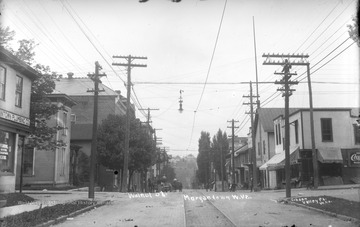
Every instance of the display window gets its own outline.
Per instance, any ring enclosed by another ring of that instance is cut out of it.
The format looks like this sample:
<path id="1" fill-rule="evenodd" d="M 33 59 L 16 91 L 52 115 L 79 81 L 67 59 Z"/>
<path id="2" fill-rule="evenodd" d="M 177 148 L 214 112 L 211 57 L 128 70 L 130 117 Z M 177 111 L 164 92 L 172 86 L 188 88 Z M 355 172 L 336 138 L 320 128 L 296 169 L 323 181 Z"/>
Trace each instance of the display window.
<path id="1" fill-rule="evenodd" d="M 13 173 L 14 173 L 14 169 L 15 147 L 15 136 L 16 134 L 0 130 L 0 174 Z"/>

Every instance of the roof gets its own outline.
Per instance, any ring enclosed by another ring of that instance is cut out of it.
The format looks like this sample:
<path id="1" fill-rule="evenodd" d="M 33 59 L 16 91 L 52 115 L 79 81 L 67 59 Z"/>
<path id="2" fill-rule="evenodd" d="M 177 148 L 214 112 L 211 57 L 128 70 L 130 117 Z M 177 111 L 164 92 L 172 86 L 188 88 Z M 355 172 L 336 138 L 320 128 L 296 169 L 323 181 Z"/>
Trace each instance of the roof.
<path id="1" fill-rule="evenodd" d="M 71 140 L 92 140 L 92 130 L 93 124 L 72 124 L 71 127 Z"/>
<path id="2" fill-rule="evenodd" d="M 77 104 L 76 101 L 69 97 L 68 95 L 60 93 L 55 92 L 54 94 L 54 92 L 50 94 L 45 95 L 50 99 L 57 98 L 57 99 L 61 99 L 64 104 L 70 107 L 71 107 Z"/>
<path id="3" fill-rule="evenodd" d="M 354 117 L 358 117 L 360 112 L 359 111 L 360 109 L 356 107 L 328 107 L 324 108 L 313 108 L 313 111 L 317 112 L 324 111 L 332 112 L 339 111 L 348 111 L 350 115 L 350 116 Z M 290 112 L 290 116 L 297 113 L 297 112 L 301 112 L 310 111 L 310 109 L 308 108 L 299 108 L 298 110 L 294 112 Z"/>
<path id="4" fill-rule="evenodd" d="M 242 153 L 244 153 L 248 151 L 249 149 L 248 145 L 247 144 L 245 145 L 244 146 L 240 148 L 235 151 L 235 157 L 236 157 Z"/>
<path id="5" fill-rule="evenodd" d="M 10 52 L 4 48 L 0 46 L 0 60 L 3 61 L 19 72 L 30 78 L 31 80 L 35 80 L 39 75 L 39 73 L 23 61 L 19 59 Z"/>
<path id="6" fill-rule="evenodd" d="M 273 120 L 279 116 L 285 114 L 285 109 L 283 108 L 259 108 L 258 111 L 261 125 L 262 125 L 265 132 L 273 132 L 274 130 L 274 125 Z M 291 114 L 300 109 L 298 108 L 289 108 L 289 113 Z"/>
<path id="7" fill-rule="evenodd" d="M 88 92 L 88 90 L 90 90 L 94 89 L 94 81 L 89 78 L 86 77 L 82 78 L 62 78 L 55 81 L 55 89 L 57 93 L 64 93 L 68 95 L 69 96 L 94 96 L 93 92 Z M 105 85 L 101 83 L 99 85 L 99 89 L 105 91 L 99 92 L 99 96 L 118 96 L 120 95 Z"/>

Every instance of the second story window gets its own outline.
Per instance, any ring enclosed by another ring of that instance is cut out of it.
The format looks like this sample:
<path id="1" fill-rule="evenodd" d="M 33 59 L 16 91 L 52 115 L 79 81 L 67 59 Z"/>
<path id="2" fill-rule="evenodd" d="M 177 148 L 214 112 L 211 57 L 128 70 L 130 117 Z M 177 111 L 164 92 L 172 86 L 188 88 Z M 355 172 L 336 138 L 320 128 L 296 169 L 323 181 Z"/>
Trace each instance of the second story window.
<path id="1" fill-rule="evenodd" d="M 358 125 L 356 124 L 353 125 L 354 129 L 355 143 L 356 144 L 360 144 L 360 129 Z"/>
<path id="2" fill-rule="evenodd" d="M 265 147 L 266 143 L 265 145 L 265 140 L 263 140 L 263 154 L 266 154 L 266 145 Z"/>
<path id="3" fill-rule="evenodd" d="M 281 144 L 282 137 L 281 136 L 281 131 L 280 124 L 277 125 L 278 127 L 279 140 L 279 144 Z"/>
<path id="4" fill-rule="evenodd" d="M 325 142 L 332 142 L 333 140 L 332 123 L 332 119 L 330 118 L 321 118 L 321 125 L 322 141 Z"/>
<path id="5" fill-rule="evenodd" d="M 296 121 L 298 120 L 294 121 L 294 125 L 295 135 L 295 143 L 298 144 L 299 142 L 298 127 L 298 121 Z"/>
<path id="6" fill-rule="evenodd" d="M 5 68 L 0 66 L 0 100 L 5 100 L 5 93 L 6 77 L 6 70 Z"/>
<path id="7" fill-rule="evenodd" d="M 63 129 L 63 135 L 67 135 L 67 119 L 68 115 L 67 112 L 63 112 L 63 127 L 62 125 Z"/>
<path id="8" fill-rule="evenodd" d="M 20 107 L 22 106 L 22 100 L 23 84 L 23 78 L 19 76 L 16 76 L 16 85 L 15 102 L 15 106 Z"/>

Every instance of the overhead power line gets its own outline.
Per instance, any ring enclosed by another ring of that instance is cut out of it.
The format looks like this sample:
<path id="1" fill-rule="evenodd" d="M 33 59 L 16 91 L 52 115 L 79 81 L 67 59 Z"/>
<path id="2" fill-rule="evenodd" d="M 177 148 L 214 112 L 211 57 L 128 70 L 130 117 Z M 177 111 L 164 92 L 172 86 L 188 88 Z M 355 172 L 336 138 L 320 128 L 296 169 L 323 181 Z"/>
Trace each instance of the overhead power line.
<path id="1" fill-rule="evenodd" d="M 227 2 L 227 0 L 225 0 L 225 1 L 224 5 L 220 22 L 215 43 L 212 54 L 205 81 L 201 94 L 198 104 L 195 111 L 194 112 L 193 125 L 192 129 L 189 143 L 188 148 L 190 147 L 192 141 L 193 133 L 196 117 L 196 112 L 198 109 L 201 103 L 202 99 L 206 86 L 207 81 L 209 77 L 210 72 L 212 65 L 213 60 L 214 58 L 217 45 L 221 29 L 224 16 L 226 8 Z"/>

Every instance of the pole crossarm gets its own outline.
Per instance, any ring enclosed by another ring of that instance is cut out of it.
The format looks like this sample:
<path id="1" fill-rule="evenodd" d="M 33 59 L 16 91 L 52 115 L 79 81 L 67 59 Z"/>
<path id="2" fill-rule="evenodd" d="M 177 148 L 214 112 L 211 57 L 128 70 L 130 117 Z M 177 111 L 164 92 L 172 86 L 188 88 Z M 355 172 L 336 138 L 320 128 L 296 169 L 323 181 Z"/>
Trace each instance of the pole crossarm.
<path id="1" fill-rule="evenodd" d="M 278 54 L 272 53 L 273 54 L 269 53 L 265 54 L 265 53 L 261 56 L 264 57 L 281 58 L 307 58 L 310 56 L 307 54 L 282 54 L 276 53 Z"/>
<path id="2" fill-rule="evenodd" d="M 290 73 L 278 72 L 274 72 L 275 75 L 283 75 L 292 76 L 297 75 L 296 71 L 295 73 Z"/>
<path id="3" fill-rule="evenodd" d="M 279 62 L 271 61 L 265 61 L 264 60 L 263 65 L 282 65 L 280 66 L 284 65 L 285 62 L 283 62 L 277 61 Z M 294 62 L 289 62 L 289 64 L 297 66 L 305 66 L 309 64 L 310 63 L 304 62 L 298 62 L 292 61 Z"/>
<path id="4" fill-rule="evenodd" d="M 288 61 L 290 62 L 287 62 L 291 65 L 299 65 L 297 66 L 304 65 L 308 65 L 309 63 L 306 59 L 310 56 L 307 54 L 279 54 L 271 53 L 273 54 L 267 53 L 269 54 L 263 54 L 262 57 L 266 57 L 265 62 L 264 60 L 263 65 L 284 65 L 285 63 L 285 59 L 295 58 L 299 60 Z M 281 60 L 276 60 L 278 61 L 272 60 L 274 58 L 281 58 Z"/>
<path id="5" fill-rule="evenodd" d="M 126 59 L 130 58 L 135 59 L 143 59 L 147 60 L 148 58 L 144 56 L 137 56 L 127 55 L 129 56 L 121 55 L 113 55 L 113 58 L 121 58 Z"/>
<path id="6" fill-rule="evenodd" d="M 290 81 L 286 82 L 282 81 L 275 81 L 275 84 L 279 84 L 286 85 L 284 84 L 292 85 L 296 85 L 300 82 L 296 81 Z"/>
<path id="7" fill-rule="evenodd" d="M 112 65 L 118 66 L 122 66 L 137 67 L 147 67 L 147 65 L 145 64 L 139 64 L 125 63 L 112 63 Z"/>

